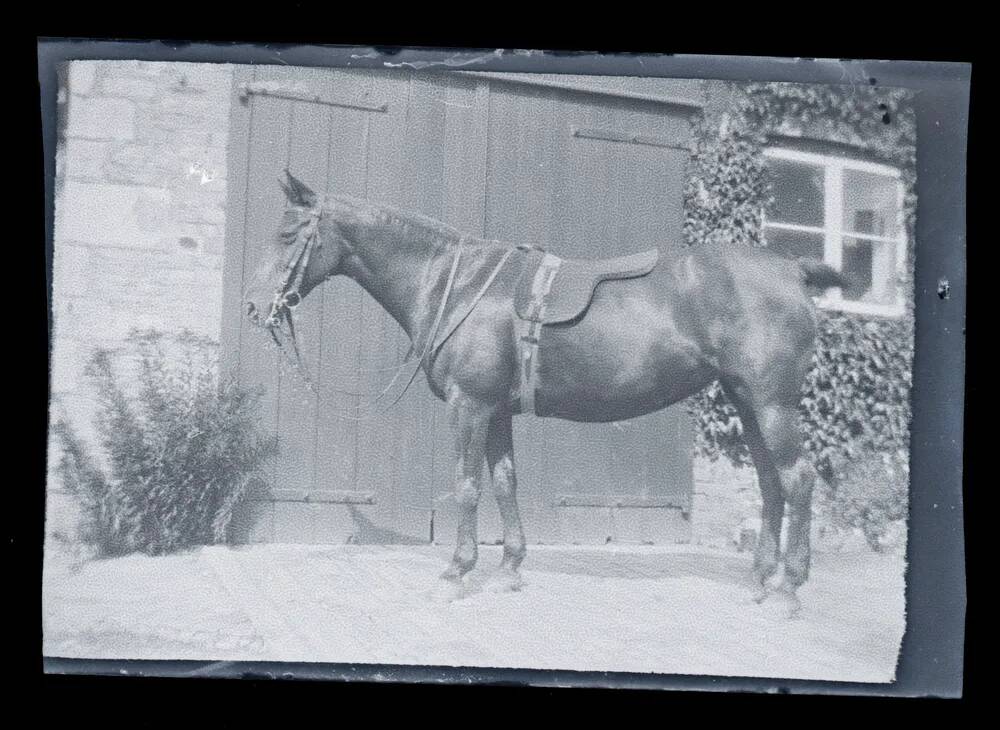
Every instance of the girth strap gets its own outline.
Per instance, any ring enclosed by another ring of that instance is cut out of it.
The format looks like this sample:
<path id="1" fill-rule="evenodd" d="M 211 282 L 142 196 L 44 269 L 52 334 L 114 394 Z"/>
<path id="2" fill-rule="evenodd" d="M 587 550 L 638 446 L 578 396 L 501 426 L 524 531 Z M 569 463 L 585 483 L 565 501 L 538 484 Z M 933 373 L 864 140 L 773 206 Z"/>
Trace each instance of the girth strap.
<path id="1" fill-rule="evenodd" d="M 531 292 L 531 302 L 527 318 L 518 320 L 519 336 L 518 340 L 519 360 L 519 394 L 522 413 L 535 414 L 535 393 L 537 386 L 538 352 L 540 338 L 542 330 L 545 310 L 545 301 L 562 261 L 559 257 L 546 252 L 533 277 Z"/>

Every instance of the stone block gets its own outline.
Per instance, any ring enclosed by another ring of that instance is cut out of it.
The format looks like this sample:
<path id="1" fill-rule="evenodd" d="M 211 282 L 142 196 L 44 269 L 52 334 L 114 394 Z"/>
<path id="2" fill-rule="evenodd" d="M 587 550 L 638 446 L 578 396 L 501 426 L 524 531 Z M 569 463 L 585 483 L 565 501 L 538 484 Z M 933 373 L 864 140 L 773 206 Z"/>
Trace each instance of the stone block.
<path id="1" fill-rule="evenodd" d="M 53 274 L 53 297 L 60 298 L 66 296 L 85 296 L 90 292 L 89 273 L 91 251 L 89 247 L 69 244 L 60 244 L 54 251 Z"/>
<path id="2" fill-rule="evenodd" d="M 196 241 L 196 246 L 190 250 L 199 251 L 216 255 L 224 254 L 225 234 L 225 224 L 195 223 L 182 223 L 177 227 L 178 238 L 175 244 L 180 245 L 180 237 L 186 237 Z"/>
<path id="3" fill-rule="evenodd" d="M 115 144 L 110 147 L 102 170 L 104 179 L 108 182 L 119 184 L 129 184 L 154 187 L 169 187 L 180 178 L 177 169 L 179 165 L 175 154 L 171 149 L 160 146 L 137 142 Z"/>
<path id="4" fill-rule="evenodd" d="M 83 372 L 86 361 L 86 354 L 75 339 L 69 335 L 71 328 L 67 326 L 58 341 L 54 343 L 51 360 L 50 381 L 50 390 L 54 395 L 78 392 L 83 376 Z"/>
<path id="5" fill-rule="evenodd" d="M 101 95 L 107 97 L 116 97 L 125 98 L 135 101 L 149 102 L 165 94 L 165 85 L 159 74 L 151 74 L 137 71 L 136 67 L 115 64 L 104 73 L 101 80 Z"/>
<path id="6" fill-rule="evenodd" d="M 168 230 L 170 205 L 169 192 L 158 188 L 82 182 L 68 179 L 56 204 L 56 241 L 73 241 L 134 248 L 161 248 L 167 245 L 164 237 L 170 234 Z"/>
<path id="7" fill-rule="evenodd" d="M 204 195 L 192 194 L 181 191 L 176 191 L 173 197 L 173 212 L 175 220 L 185 223 L 204 224 L 215 226 L 224 226 L 226 221 L 225 196 L 223 189 L 222 195 Z"/>
<path id="8" fill-rule="evenodd" d="M 67 298 L 55 301 L 55 333 L 57 346 L 66 338 L 71 338 L 88 347 L 119 347 L 133 328 L 163 328 L 165 316 L 159 312 L 139 310 L 134 304 L 129 305 L 102 297 L 95 296 L 91 298 Z"/>
<path id="9" fill-rule="evenodd" d="M 195 102 L 189 99 L 179 100 L 168 95 L 161 104 L 142 106 L 136 112 L 137 139 L 152 144 L 159 144 L 176 149 L 180 144 L 197 148 L 223 148 L 226 144 L 229 120 L 229 104 L 223 99 L 213 97 L 203 102 Z"/>
<path id="10" fill-rule="evenodd" d="M 67 140 L 62 153 L 62 174 L 67 177 L 77 179 L 97 179 L 102 177 L 105 160 L 109 152 L 109 141 L 72 138 Z"/>
<path id="11" fill-rule="evenodd" d="M 94 89 L 98 69 L 101 64 L 99 61 L 73 61 L 69 63 L 68 86 L 71 95 L 89 95 Z"/>
<path id="12" fill-rule="evenodd" d="M 223 147 L 215 146 L 186 147 L 177 148 L 177 159 L 184 177 L 185 187 L 192 190 L 222 190 L 223 194 L 225 189 L 226 151 Z"/>
<path id="13" fill-rule="evenodd" d="M 99 97 L 74 97 L 69 102 L 66 136 L 70 138 L 130 140 L 135 136 L 135 106 L 131 100 Z"/>

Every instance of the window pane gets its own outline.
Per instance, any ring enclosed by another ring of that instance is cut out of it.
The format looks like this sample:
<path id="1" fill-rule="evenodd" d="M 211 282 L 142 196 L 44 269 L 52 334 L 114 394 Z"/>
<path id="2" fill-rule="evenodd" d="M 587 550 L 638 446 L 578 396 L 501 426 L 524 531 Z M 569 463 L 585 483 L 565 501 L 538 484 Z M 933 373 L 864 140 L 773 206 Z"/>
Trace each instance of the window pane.
<path id="1" fill-rule="evenodd" d="M 819 166 L 777 159 L 769 159 L 768 164 L 772 180 L 775 203 L 768 217 L 776 222 L 822 227 L 824 223 L 824 169 Z"/>
<path id="2" fill-rule="evenodd" d="M 889 237 L 896 237 L 898 233 L 898 218 L 899 212 L 898 185 L 896 179 L 888 176 L 862 171 L 845 169 L 843 175 L 843 231 L 849 232 Z"/>
<path id="3" fill-rule="evenodd" d="M 842 264 L 842 271 L 852 282 L 852 287 L 842 290 L 843 297 L 850 300 L 881 304 L 894 304 L 896 300 L 896 275 L 895 244 L 845 237 L 843 241 Z"/>
<path id="4" fill-rule="evenodd" d="M 824 251 L 824 238 L 822 234 L 785 230 L 768 226 L 765 231 L 766 242 L 768 248 L 790 258 L 808 257 L 822 260 Z"/>

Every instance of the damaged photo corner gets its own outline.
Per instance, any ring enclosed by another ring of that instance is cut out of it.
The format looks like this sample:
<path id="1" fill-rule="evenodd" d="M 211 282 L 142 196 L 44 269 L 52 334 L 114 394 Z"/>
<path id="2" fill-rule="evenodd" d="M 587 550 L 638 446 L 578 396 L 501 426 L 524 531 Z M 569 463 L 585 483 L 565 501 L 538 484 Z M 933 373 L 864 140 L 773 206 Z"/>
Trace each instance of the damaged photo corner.
<path id="1" fill-rule="evenodd" d="M 388 680 L 902 695 L 960 696 L 965 606 L 961 465 L 965 299 L 965 157 L 970 67 L 963 64 L 674 56 L 554 55 L 539 51 L 378 51 L 356 48 L 49 41 L 39 42 L 51 286 L 51 374 L 43 588 L 43 651 L 47 672 Z"/>

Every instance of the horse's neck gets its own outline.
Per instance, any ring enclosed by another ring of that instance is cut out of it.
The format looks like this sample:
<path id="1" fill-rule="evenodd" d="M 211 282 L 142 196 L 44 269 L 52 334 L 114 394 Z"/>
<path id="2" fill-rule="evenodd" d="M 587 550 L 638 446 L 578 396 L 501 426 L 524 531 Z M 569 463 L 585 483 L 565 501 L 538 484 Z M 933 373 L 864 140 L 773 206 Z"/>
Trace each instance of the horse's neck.
<path id="1" fill-rule="evenodd" d="M 407 231 L 405 227 L 386 225 L 366 229 L 357 235 L 353 252 L 345 267 L 345 272 L 369 293 L 399 324 L 415 344 L 430 325 L 438 299 L 442 295 L 441 286 L 447 277 L 458 244 L 450 234 L 440 235 L 420 229 Z"/>

